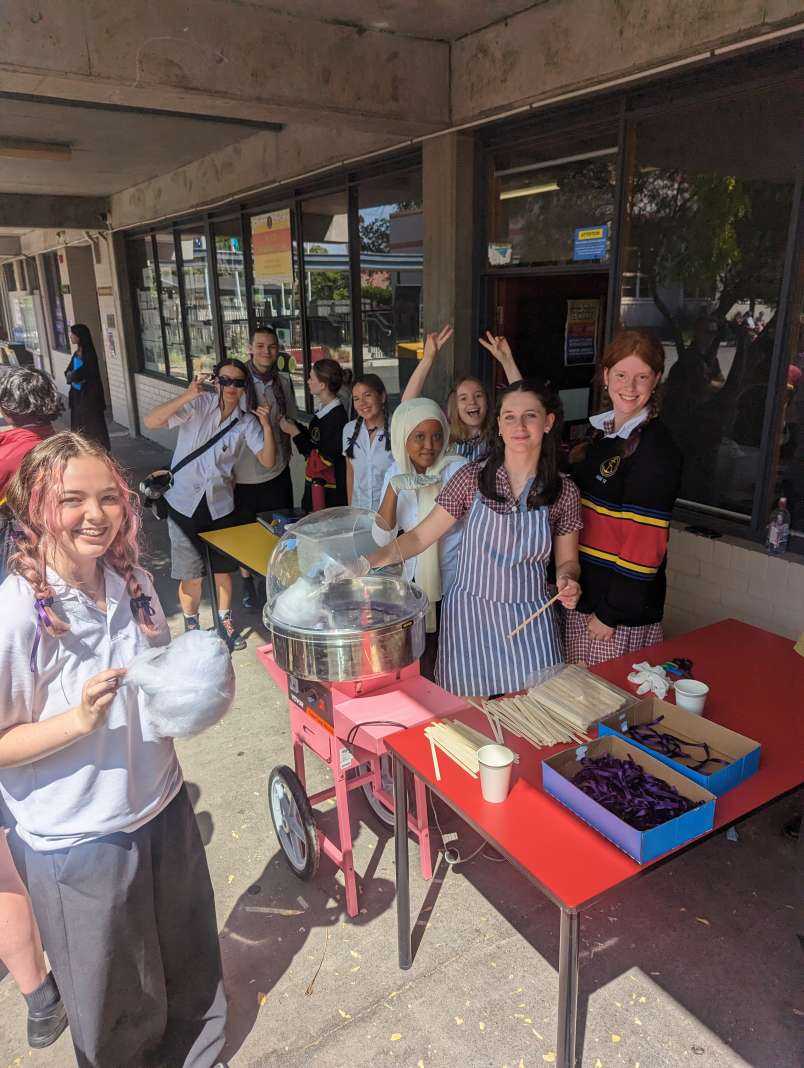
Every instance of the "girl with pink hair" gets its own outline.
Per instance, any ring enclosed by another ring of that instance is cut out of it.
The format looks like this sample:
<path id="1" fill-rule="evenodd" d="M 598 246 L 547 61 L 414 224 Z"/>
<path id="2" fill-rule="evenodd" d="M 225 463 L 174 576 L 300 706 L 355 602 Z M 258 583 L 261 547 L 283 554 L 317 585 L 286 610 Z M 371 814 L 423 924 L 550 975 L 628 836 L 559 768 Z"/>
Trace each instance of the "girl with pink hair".
<path id="1" fill-rule="evenodd" d="M 141 690 L 125 684 L 126 667 L 138 652 L 170 642 L 166 620 L 149 575 L 138 566 L 138 506 L 118 467 L 101 446 L 76 434 L 60 432 L 29 452 L 6 492 L 19 527 L 6 581 L 0 588 L 0 793 L 17 826 L 33 908 L 66 1009 L 79 1066 L 91 1068 L 136 1064 L 151 1056 L 160 1064 L 212 1068 L 224 1043 L 225 1006 L 213 895 L 204 852 L 172 741 L 155 735 L 145 718 Z"/>

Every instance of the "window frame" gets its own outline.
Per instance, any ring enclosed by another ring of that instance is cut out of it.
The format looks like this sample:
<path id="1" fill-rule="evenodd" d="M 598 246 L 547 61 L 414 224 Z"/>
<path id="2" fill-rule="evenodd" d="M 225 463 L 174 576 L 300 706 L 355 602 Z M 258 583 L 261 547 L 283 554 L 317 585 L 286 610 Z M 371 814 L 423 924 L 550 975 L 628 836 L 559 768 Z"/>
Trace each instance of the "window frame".
<path id="1" fill-rule="evenodd" d="M 48 332 L 51 345 L 55 351 L 69 354 L 70 350 L 69 339 L 69 330 L 61 285 L 61 278 L 57 251 L 51 251 L 43 254 L 43 260 L 48 310 Z M 57 325 L 57 317 L 64 325 L 64 332 L 62 337 L 58 336 Z"/>

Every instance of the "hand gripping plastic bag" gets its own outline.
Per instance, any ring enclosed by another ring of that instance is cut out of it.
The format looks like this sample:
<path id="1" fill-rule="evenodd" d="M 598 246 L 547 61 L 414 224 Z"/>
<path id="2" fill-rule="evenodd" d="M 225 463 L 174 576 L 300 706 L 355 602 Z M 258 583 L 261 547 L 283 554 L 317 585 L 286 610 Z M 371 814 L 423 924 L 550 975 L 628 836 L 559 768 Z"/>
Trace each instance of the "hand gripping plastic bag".
<path id="1" fill-rule="evenodd" d="M 127 670 L 125 682 L 139 687 L 145 693 L 144 716 L 157 736 L 175 738 L 192 737 L 216 724 L 231 707 L 235 696 L 235 676 L 230 654 L 226 645 L 214 632 L 195 630 L 180 635 L 167 646 L 150 649 L 136 656 Z"/>

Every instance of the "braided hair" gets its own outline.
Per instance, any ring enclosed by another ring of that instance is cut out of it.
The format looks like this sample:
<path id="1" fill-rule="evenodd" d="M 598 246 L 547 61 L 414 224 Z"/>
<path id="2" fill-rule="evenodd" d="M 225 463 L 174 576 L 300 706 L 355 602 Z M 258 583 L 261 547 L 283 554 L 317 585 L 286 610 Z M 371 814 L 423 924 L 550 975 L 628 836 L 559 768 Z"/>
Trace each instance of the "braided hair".
<path id="1" fill-rule="evenodd" d="M 533 394 L 540 402 L 546 413 L 554 415 L 554 422 L 550 432 L 543 437 L 536 474 L 528 494 L 527 506 L 529 510 L 554 503 L 561 491 L 561 477 L 559 471 L 559 445 L 563 420 L 563 407 L 557 393 L 550 384 L 527 380 L 520 380 L 510 385 L 498 395 L 496 407 L 497 428 L 492 438 L 491 452 L 479 476 L 478 487 L 483 496 L 498 503 L 504 503 L 505 499 L 497 490 L 497 474 L 505 459 L 505 445 L 499 430 L 498 422 L 503 404 L 507 397 L 517 393 Z"/>
<path id="2" fill-rule="evenodd" d="M 361 384 L 382 397 L 382 408 L 384 420 L 383 425 L 385 437 L 385 451 L 391 451 L 391 444 L 389 424 L 390 420 L 388 398 L 384 384 L 378 375 L 370 373 L 361 376 L 354 381 L 352 389 Z M 364 421 L 362 416 L 358 416 L 355 423 L 355 428 L 345 450 L 345 456 L 352 460 L 354 453 L 354 448 Z"/>
<path id="3" fill-rule="evenodd" d="M 132 614 L 141 630 L 148 636 L 156 636 L 158 630 L 151 621 L 154 612 L 135 572 L 139 558 L 138 536 L 140 527 L 139 498 L 128 486 L 120 468 L 102 447 L 78 434 L 64 431 L 45 439 L 25 456 L 7 488 L 6 499 L 17 523 L 13 549 L 8 560 L 8 572 L 18 574 L 27 581 L 35 595 L 39 627 L 54 638 L 69 632 L 69 624 L 53 611 L 54 593 L 48 581 L 47 571 L 59 532 L 58 489 L 62 484 L 65 470 L 70 460 L 88 457 L 103 462 L 120 494 L 123 516 L 119 530 L 104 556 L 104 562 L 124 578 L 130 601 Z"/>

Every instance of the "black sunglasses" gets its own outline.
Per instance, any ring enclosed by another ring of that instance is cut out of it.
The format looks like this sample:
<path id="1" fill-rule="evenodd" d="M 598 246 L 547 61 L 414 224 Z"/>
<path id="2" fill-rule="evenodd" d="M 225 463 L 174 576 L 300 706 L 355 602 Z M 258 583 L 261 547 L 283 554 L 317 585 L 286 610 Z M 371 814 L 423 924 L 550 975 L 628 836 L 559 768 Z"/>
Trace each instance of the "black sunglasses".
<path id="1" fill-rule="evenodd" d="M 218 376 L 217 383 L 223 388 L 229 387 L 242 388 L 246 388 L 246 381 L 243 379 L 236 379 L 224 376 Z"/>

